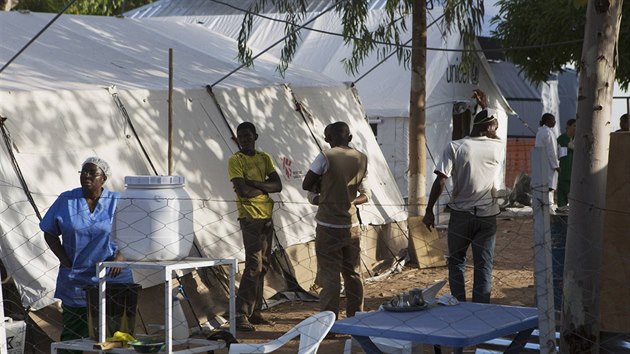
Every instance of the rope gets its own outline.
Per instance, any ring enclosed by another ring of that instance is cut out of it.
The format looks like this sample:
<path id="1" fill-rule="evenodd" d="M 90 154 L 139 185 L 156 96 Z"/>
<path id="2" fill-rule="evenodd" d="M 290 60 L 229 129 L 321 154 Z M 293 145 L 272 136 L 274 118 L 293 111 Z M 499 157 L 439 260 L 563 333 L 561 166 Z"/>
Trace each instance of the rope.
<path id="1" fill-rule="evenodd" d="M 2 131 L 2 136 L 14 170 L 22 188 L 38 219 L 41 221 L 42 217 L 33 198 L 23 174 L 20 168 L 17 160 L 14 153 L 12 146 L 10 135 L 6 128 L 5 121 L 8 119 L 5 117 L 0 117 L 0 128 Z"/>
<path id="2" fill-rule="evenodd" d="M 315 134 L 306 116 L 307 116 L 307 114 L 311 121 L 313 121 L 312 116 L 312 115 L 298 100 L 295 96 L 295 93 L 291 90 L 290 89 L 295 106 L 295 110 L 299 113 L 306 125 L 315 143 L 316 143 L 319 150 L 322 151 L 322 147 L 319 143 L 319 140 L 317 139 Z"/>
<path id="3" fill-rule="evenodd" d="M 206 90 L 213 100 L 220 114 L 223 121 L 230 132 L 232 139 L 232 141 L 236 143 L 238 147 L 239 151 L 240 149 L 240 144 L 239 144 L 235 134 L 230 125 L 213 91 L 213 85 L 206 85 Z M 230 145 L 228 144 L 228 146 L 232 146 Z"/>
<path id="4" fill-rule="evenodd" d="M 130 128 L 144 155 L 155 175 L 158 175 L 158 173 L 150 158 L 148 153 L 143 145 L 131 120 L 124 106 L 117 93 L 111 93 L 111 94 L 118 109 L 125 119 Z"/>

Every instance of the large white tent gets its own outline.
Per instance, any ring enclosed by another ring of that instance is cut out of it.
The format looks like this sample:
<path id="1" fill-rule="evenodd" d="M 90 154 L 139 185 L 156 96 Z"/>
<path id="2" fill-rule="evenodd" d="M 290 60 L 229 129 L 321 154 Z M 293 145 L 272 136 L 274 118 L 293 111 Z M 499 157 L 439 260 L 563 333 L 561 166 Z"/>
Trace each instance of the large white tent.
<path id="1" fill-rule="evenodd" d="M 381 63 L 376 54 L 370 55 L 357 70 L 358 75 L 350 75 L 344 69 L 342 60 L 350 57 L 351 51 L 341 36 L 341 20 L 331 9 L 331 1 L 308 2 L 308 14 L 303 20 L 305 27 L 300 32 L 300 39 L 293 63 L 341 81 L 354 83 L 363 105 L 376 133 L 378 142 L 400 189 L 404 196 L 407 190 L 409 93 L 411 72 L 393 56 Z M 447 33 L 443 24 L 441 8 L 436 5 L 428 14 L 426 95 L 426 135 L 428 152 L 427 171 L 432 171 L 439 156 L 452 137 L 454 103 L 470 101 L 472 88 L 481 88 L 488 94 L 490 107 L 498 112 L 500 123 L 499 135 L 505 141 L 507 137 L 507 113 L 513 113 L 495 81 L 484 55 L 480 51 L 467 73 L 462 70 L 461 50 L 463 46 L 458 32 Z M 228 3 L 223 2 L 192 0 L 161 0 L 126 13 L 131 18 L 160 18 L 166 21 L 195 23 L 232 38 L 238 38 L 244 12 L 253 1 L 239 0 Z M 273 7 L 265 9 L 264 16 L 254 17 L 249 45 L 254 48 L 254 54 L 264 50 L 275 55 L 280 54 L 281 44 L 275 45 L 284 35 L 284 14 L 277 13 Z M 368 28 L 374 30 L 383 16 L 383 1 L 370 1 L 370 13 L 368 17 Z M 407 17 L 408 32 L 402 34 L 403 42 L 411 39 L 411 18 Z M 433 182 L 434 174 L 427 175 L 427 191 Z M 503 186 L 505 176 L 501 175 L 497 183 Z"/>
<path id="2" fill-rule="evenodd" d="M 290 264 L 301 286 L 308 288 L 314 281 L 314 257 L 307 244 L 314 238 L 314 207 L 308 203 L 300 183 L 310 163 L 324 145 L 323 132 L 324 126 L 339 119 L 348 122 L 352 130 L 354 146 L 368 154 L 373 200 L 361 210 L 364 224 L 381 225 L 406 220 L 403 201 L 367 121 L 365 113 L 353 89 L 312 71 L 294 66 L 284 79 L 275 74 L 276 59 L 264 54 L 256 63 L 255 69 L 237 69 L 235 41 L 195 24 L 123 18 L 63 15 L 0 74 L 0 114 L 3 118 L 3 141 L 0 153 L 0 252 L 3 262 L 19 289 L 24 307 L 36 310 L 52 303 L 58 262 L 46 245 L 38 226 L 38 213 L 43 214 L 60 192 L 79 186 L 77 170 L 86 156 L 99 155 L 113 166 L 113 176 L 107 181 L 110 189 L 122 191 L 124 175 L 167 174 L 168 72 L 169 47 L 174 51 L 173 136 L 174 174 L 186 177 L 186 188 L 192 200 L 196 249 L 201 255 L 214 258 L 243 258 L 232 185 L 227 178 L 227 158 L 238 149 L 232 140 L 236 125 L 247 120 L 256 124 L 260 137 L 257 146 L 271 154 L 283 179 L 284 190 L 276 196 L 275 220 L 278 248 L 305 246 L 307 257 L 295 252 Z M 52 14 L 0 12 L 0 63 L 5 63 L 54 18 Z"/>

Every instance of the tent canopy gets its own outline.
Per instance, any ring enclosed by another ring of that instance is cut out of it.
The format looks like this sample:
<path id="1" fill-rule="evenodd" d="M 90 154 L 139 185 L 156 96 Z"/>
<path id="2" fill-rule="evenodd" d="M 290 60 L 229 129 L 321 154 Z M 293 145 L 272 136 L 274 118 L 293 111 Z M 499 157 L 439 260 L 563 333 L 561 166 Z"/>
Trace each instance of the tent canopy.
<path id="1" fill-rule="evenodd" d="M 2 209 L 0 249 L 3 262 L 13 277 L 22 295 L 23 306 L 36 310 L 51 303 L 58 262 L 48 249 L 39 230 L 36 208 L 42 215 L 60 193 L 79 185 L 77 171 L 86 156 L 97 155 L 107 160 L 113 168 L 113 176 L 106 182 L 109 189 L 123 191 L 123 177 L 127 175 L 167 174 L 168 72 L 168 48 L 174 48 L 173 141 L 174 173 L 186 177 L 186 188 L 193 201 L 193 218 L 197 253 L 214 258 L 244 258 L 232 187 L 227 178 L 227 158 L 238 149 L 233 140 L 233 132 L 241 121 L 252 121 L 257 127 L 260 135 L 257 146 L 271 155 L 283 180 L 283 192 L 273 196 L 276 202 L 274 214 L 278 247 L 289 247 L 313 240 L 315 207 L 309 204 L 300 185 L 311 162 L 324 146 L 323 129 L 327 124 L 340 120 L 348 122 L 352 130 L 354 147 L 368 153 L 373 200 L 361 209 L 363 223 L 378 225 L 407 219 L 403 201 L 365 117 L 365 113 L 354 90 L 310 70 L 294 66 L 284 79 L 275 74 L 276 59 L 265 54 L 253 69 L 238 69 L 235 42 L 196 24 L 86 16 L 62 16 L 0 75 L 0 116 L 7 118 L 4 127 L 11 140 L 3 142 L 0 154 L 0 201 Z M 4 38 L 0 44 L 0 61 L 5 62 L 54 17 L 50 14 L 0 12 L 0 25 Z M 313 264 L 292 264 L 310 272 L 314 276 Z M 35 205 L 29 204 L 24 185 L 29 189 Z M 24 180 L 19 182 L 18 167 Z M 217 82 L 210 90 L 205 87 Z"/>
<path id="2" fill-rule="evenodd" d="M 340 34 L 342 30 L 341 18 L 331 9 L 331 2 L 322 0 L 307 3 L 307 15 L 301 22 L 306 25 L 300 32 L 300 40 L 292 63 L 315 71 L 343 82 L 352 82 L 356 88 L 368 116 L 379 123 L 378 141 L 388 161 L 400 190 L 406 195 L 408 166 L 408 126 L 411 80 L 411 71 L 398 61 L 395 55 L 385 59 L 373 54 L 369 55 L 357 70 L 358 75 L 347 74 L 341 61 L 351 56 L 351 50 Z M 463 72 L 461 50 L 463 46 L 458 32 L 448 33 L 444 26 L 441 7 L 436 5 L 427 15 L 428 32 L 427 36 L 426 115 L 426 134 L 428 154 L 427 171 L 432 171 L 446 144 L 451 140 L 453 121 L 453 105 L 458 102 L 469 102 L 473 88 L 480 88 L 485 91 L 489 99 L 489 105 L 497 111 L 499 118 L 499 136 L 506 141 L 508 125 L 507 115 L 513 111 L 503 96 L 483 54 L 479 52 L 468 72 Z M 252 2 L 251 0 L 236 0 L 228 4 L 209 1 L 187 0 L 161 0 L 126 13 L 130 18 L 151 18 L 180 23 L 195 23 L 234 39 L 238 37 L 245 11 Z M 254 16 L 249 43 L 255 54 L 264 51 L 278 56 L 283 44 L 277 44 L 284 36 L 284 15 L 271 6 L 264 10 L 264 16 Z M 384 17 L 384 1 L 370 1 L 366 28 L 374 30 Z M 411 16 L 404 18 L 407 24 L 408 31 L 402 33 L 402 41 L 409 44 L 411 40 Z M 429 190 L 435 176 L 431 173 L 427 178 L 427 190 Z M 503 185 L 503 174 L 496 183 Z"/>

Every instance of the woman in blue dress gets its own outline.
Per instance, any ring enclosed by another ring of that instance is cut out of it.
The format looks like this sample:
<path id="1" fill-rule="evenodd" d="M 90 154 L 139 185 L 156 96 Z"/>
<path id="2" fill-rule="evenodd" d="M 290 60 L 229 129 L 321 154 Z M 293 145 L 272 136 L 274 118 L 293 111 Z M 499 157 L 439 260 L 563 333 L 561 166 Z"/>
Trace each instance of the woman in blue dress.
<path id="1" fill-rule="evenodd" d="M 123 260 L 111 235 L 113 218 L 120 193 L 110 191 L 103 187 L 111 173 L 109 166 L 102 158 L 90 157 L 83 162 L 80 174 L 81 187 L 64 192 L 57 198 L 40 223 L 40 229 L 44 232 L 45 240 L 60 262 L 56 286 L 55 297 L 62 301 L 62 309 L 63 329 L 61 335 L 61 341 L 88 337 L 89 333 L 87 318 L 87 304 L 84 286 L 98 284 L 96 265 L 101 261 Z M 133 283 L 132 274 L 130 268 L 109 268 L 106 282 L 117 283 Z"/>

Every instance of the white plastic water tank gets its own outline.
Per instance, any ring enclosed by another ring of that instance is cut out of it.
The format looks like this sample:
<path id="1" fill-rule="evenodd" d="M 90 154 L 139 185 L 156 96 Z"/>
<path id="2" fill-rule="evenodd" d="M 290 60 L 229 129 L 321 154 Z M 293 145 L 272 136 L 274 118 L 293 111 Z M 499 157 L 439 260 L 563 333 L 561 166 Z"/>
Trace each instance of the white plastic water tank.
<path id="1" fill-rule="evenodd" d="M 184 188 L 185 180 L 183 176 L 125 176 L 125 183 L 126 187 L 119 200 L 114 218 L 113 235 L 125 260 L 144 261 L 179 260 L 188 256 L 193 243 L 193 208 L 191 199 Z"/>

